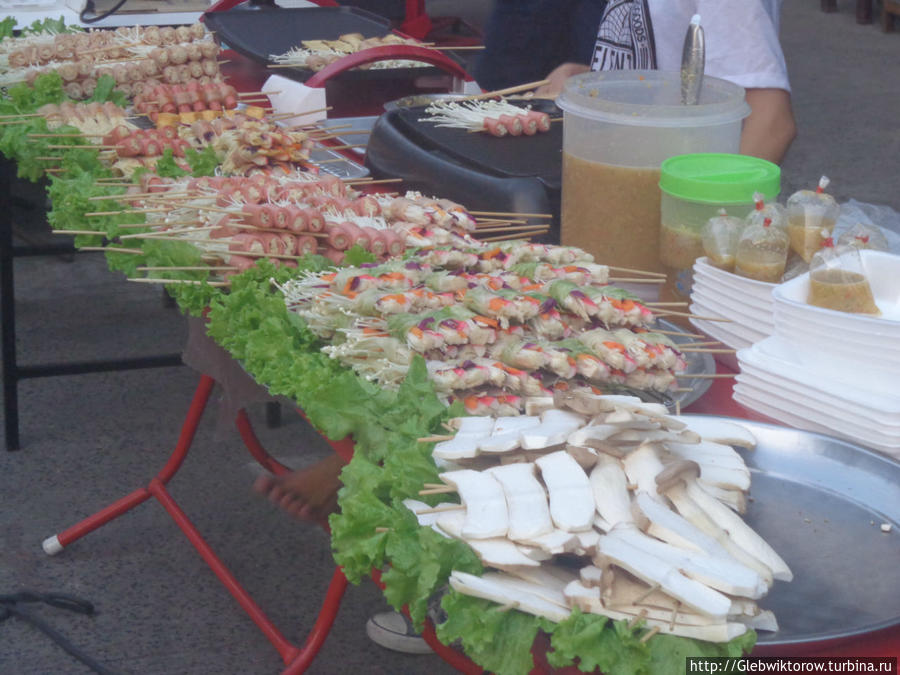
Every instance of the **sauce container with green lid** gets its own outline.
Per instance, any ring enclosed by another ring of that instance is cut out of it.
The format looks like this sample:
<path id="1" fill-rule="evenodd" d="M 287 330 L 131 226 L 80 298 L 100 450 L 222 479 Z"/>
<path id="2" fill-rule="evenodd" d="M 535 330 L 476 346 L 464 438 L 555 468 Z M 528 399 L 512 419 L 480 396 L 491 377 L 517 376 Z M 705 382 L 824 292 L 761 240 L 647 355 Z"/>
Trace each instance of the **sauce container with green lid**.
<path id="1" fill-rule="evenodd" d="M 700 99 L 697 105 L 682 105 L 680 71 L 632 71 L 591 72 L 569 78 L 556 102 L 564 112 L 561 212 L 561 243 L 581 247 L 593 254 L 598 263 L 660 272 L 658 233 L 660 214 L 660 163 L 668 158 L 687 153 L 738 152 L 742 121 L 750 112 L 742 86 L 713 77 L 704 77 Z"/>
<path id="2" fill-rule="evenodd" d="M 754 193 L 761 193 L 768 202 L 774 200 L 780 192 L 781 169 L 775 164 L 759 158 L 744 155 L 720 153 L 696 153 L 674 156 L 661 163 L 659 187 L 661 191 L 659 249 L 661 262 L 667 274 L 667 282 L 661 290 L 661 297 L 685 300 L 691 295 L 693 261 L 703 256 L 702 230 L 708 220 L 718 215 L 721 209 L 725 209 L 729 216 L 744 217 L 754 208 Z"/>

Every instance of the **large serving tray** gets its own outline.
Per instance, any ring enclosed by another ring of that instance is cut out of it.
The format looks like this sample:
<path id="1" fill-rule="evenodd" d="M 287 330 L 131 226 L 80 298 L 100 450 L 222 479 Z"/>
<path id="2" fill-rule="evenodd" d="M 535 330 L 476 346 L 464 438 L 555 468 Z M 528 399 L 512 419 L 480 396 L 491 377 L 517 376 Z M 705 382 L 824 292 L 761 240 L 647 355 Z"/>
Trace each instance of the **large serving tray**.
<path id="1" fill-rule="evenodd" d="M 359 33 L 367 38 L 384 36 L 391 32 L 391 24 L 387 19 L 356 7 L 343 6 L 285 9 L 235 10 L 205 14 L 205 22 L 208 29 L 215 32 L 219 42 L 251 59 L 264 64 L 273 63 L 270 55 L 283 53 L 300 45 L 303 40 L 333 40 L 344 34 Z M 422 67 L 361 69 L 348 70 L 336 77 L 342 80 L 364 79 L 362 80 L 410 78 L 442 72 L 435 67 Z M 315 75 L 313 70 L 299 68 L 281 68 L 270 71 L 298 81 L 304 81 Z"/>
<path id="2" fill-rule="evenodd" d="M 751 501 L 743 518 L 783 556 L 795 575 L 792 582 L 776 582 L 768 596 L 759 602 L 762 607 L 773 610 L 781 627 L 776 633 L 759 632 L 759 648 L 834 641 L 900 625 L 900 464 L 884 456 L 828 436 L 768 424 L 728 418 L 750 430 L 759 441 L 756 450 L 741 452 L 752 473 Z M 891 532 L 882 532 L 881 524 L 891 525 Z"/>

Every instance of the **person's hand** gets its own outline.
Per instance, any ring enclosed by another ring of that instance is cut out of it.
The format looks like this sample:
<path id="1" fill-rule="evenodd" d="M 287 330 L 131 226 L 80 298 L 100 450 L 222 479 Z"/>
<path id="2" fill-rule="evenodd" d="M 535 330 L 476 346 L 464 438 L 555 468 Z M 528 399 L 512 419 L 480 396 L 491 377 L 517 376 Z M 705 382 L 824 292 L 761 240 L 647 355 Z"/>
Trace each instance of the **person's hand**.
<path id="1" fill-rule="evenodd" d="M 556 98 L 561 92 L 566 81 L 570 77 L 590 71 L 590 67 L 586 65 L 577 63 L 564 63 L 556 68 L 547 76 L 548 84 L 542 86 L 535 91 L 535 96 L 539 97 Z"/>

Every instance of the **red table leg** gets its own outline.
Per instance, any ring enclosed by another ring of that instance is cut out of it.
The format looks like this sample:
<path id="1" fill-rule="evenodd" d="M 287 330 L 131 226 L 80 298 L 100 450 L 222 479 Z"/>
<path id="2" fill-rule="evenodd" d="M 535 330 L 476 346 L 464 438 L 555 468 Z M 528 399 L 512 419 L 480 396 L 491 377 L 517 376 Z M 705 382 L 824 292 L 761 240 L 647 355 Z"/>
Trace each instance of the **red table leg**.
<path id="1" fill-rule="evenodd" d="M 203 375 L 200 379 L 174 450 L 162 470 L 144 487 L 138 489 L 64 531 L 43 541 L 43 549 L 52 556 L 73 542 L 123 514 L 152 497 L 158 501 L 185 535 L 220 581 L 272 644 L 288 667 L 283 673 L 294 675 L 305 671 L 319 652 L 334 622 L 348 582 L 340 569 L 336 567 L 317 620 L 301 649 L 293 644 L 278 630 L 218 557 L 168 491 L 165 484 L 177 473 L 187 455 L 215 383 L 211 377 Z M 238 415 L 236 422 L 239 431 L 250 453 L 262 466 L 276 474 L 290 470 L 270 456 L 259 442 L 243 409 Z"/>
<path id="2" fill-rule="evenodd" d="M 54 555 L 73 542 L 130 510 L 151 496 L 149 489 L 145 487 L 136 490 L 89 517 L 58 534 L 47 538 L 42 545 L 45 552 L 49 555 Z M 163 483 L 168 482 L 179 469 L 187 454 L 215 382 L 212 378 L 202 375 L 191 403 L 176 446 L 167 463 L 155 478 Z"/>

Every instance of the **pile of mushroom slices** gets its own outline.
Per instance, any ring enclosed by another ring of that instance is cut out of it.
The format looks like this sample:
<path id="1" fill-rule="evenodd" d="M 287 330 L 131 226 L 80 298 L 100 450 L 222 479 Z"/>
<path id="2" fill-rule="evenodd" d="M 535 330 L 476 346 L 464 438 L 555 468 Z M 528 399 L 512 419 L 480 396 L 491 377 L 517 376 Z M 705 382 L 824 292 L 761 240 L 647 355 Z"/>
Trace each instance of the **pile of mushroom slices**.
<path id="1" fill-rule="evenodd" d="M 742 520 L 751 472 L 733 446 L 753 448 L 756 440 L 744 427 L 721 419 L 670 416 L 664 406 L 625 396 L 607 396 L 572 392 L 533 401 L 525 417 L 459 417 L 450 424 L 455 433 L 435 445 L 433 452 L 442 483 L 426 485 L 421 494 L 458 493 L 461 504 L 447 503 L 433 507 L 413 499 L 405 502 L 422 524 L 467 543 L 490 570 L 480 577 L 454 571 L 449 582 L 455 590 L 556 621 L 566 619 L 573 607 L 619 620 L 645 621 L 647 638 L 658 632 L 717 642 L 728 641 L 749 629 L 778 630 L 773 613 L 760 609 L 755 601 L 766 594 L 775 579 L 789 581 L 793 575 L 779 554 Z"/>

